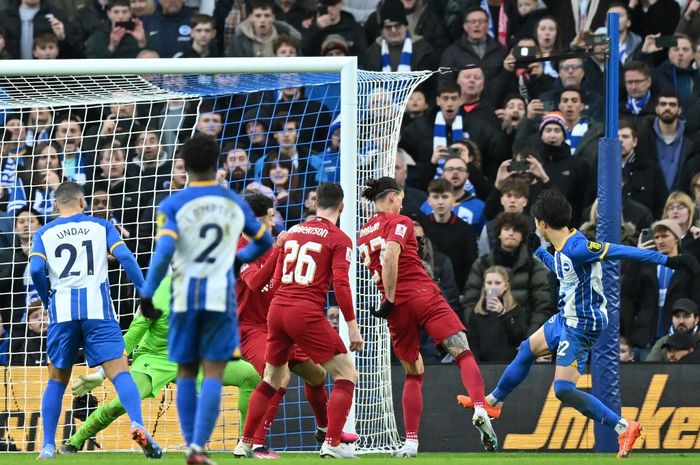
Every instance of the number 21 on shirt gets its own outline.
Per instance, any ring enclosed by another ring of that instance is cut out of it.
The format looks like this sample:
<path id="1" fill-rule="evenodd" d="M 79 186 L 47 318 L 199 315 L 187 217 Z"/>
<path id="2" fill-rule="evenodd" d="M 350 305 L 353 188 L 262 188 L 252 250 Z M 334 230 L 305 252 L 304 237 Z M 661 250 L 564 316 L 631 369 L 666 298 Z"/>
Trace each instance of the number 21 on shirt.
<path id="1" fill-rule="evenodd" d="M 322 245 L 315 242 L 307 242 L 300 246 L 299 242 L 295 240 L 290 240 L 285 242 L 284 249 L 285 257 L 284 257 L 281 282 L 285 284 L 291 284 L 295 283 L 304 286 L 312 285 L 315 275 L 317 266 L 313 256 L 309 255 L 310 252 L 319 253 L 322 249 Z"/>

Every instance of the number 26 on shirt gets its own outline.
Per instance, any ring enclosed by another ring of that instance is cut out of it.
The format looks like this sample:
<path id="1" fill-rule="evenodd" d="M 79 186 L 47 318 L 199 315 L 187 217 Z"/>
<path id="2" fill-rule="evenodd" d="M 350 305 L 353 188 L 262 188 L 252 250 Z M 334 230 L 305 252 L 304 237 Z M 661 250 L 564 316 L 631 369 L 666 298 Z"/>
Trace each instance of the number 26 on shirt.
<path id="1" fill-rule="evenodd" d="M 281 282 L 285 284 L 290 284 L 295 283 L 304 286 L 312 285 L 315 275 L 317 266 L 315 260 L 308 252 L 319 253 L 322 249 L 322 245 L 315 242 L 308 242 L 300 246 L 298 242 L 294 240 L 285 241 L 284 249 L 285 257 L 284 257 Z"/>

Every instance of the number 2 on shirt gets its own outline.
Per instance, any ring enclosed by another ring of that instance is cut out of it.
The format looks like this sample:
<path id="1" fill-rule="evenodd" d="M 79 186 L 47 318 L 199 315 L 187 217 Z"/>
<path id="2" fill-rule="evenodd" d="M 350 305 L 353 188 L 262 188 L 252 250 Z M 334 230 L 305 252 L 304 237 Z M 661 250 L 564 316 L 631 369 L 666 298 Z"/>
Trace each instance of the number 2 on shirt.
<path id="1" fill-rule="evenodd" d="M 294 240 L 290 240 L 285 242 L 284 250 L 285 254 L 282 273 L 281 282 L 285 284 L 290 284 L 295 283 L 303 286 L 307 286 L 313 283 L 314 278 L 317 266 L 315 261 L 312 256 L 307 253 L 312 252 L 319 253 L 322 249 L 322 245 L 315 242 L 308 242 L 300 246 L 299 242 Z"/>

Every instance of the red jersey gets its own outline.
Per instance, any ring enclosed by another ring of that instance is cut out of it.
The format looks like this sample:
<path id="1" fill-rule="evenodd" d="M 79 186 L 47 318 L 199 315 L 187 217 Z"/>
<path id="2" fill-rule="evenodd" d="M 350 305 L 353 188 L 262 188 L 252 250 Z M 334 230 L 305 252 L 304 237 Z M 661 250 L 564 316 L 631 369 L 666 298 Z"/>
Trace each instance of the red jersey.
<path id="1" fill-rule="evenodd" d="M 272 281 L 280 248 L 273 246 L 262 255 L 251 262 L 242 266 L 236 285 L 238 320 L 240 324 L 255 324 L 266 325 L 269 306 L 274 294 Z M 238 244 L 238 251 L 250 243 L 246 238 L 241 237 Z"/>
<path id="2" fill-rule="evenodd" d="M 355 319 L 349 281 L 349 266 L 352 260 L 353 251 L 351 239 L 334 224 L 324 218 L 319 217 L 310 221 L 304 222 L 289 229 L 277 261 L 274 281 L 277 286 L 274 301 L 275 305 L 284 305 L 293 301 L 298 305 L 299 301 L 307 302 L 316 307 L 325 307 L 327 295 L 332 281 L 336 300 L 347 322 Z"/>
<path id="3" fill-rule="evenodd" d="M 358 243 L 360 259 L 369 270 L 380 291 L 384 294 L 384 286 L 381 280 L 382 272 L 381 258 L 386 242 L 393 241 L 399 243 L 401 247 L 398 265 L 395 293 L 395 303 L 401 303 L 410 299 L 418 291 L 432 290 L 440 293 L 439 289 L 424 269 L 423 261 L 418 254 L 418 244 L 414 234 L 413 220 L 400 214 L 385 212 L 379 212 L 374 214 L 364 226 L 360 229 Z"/>

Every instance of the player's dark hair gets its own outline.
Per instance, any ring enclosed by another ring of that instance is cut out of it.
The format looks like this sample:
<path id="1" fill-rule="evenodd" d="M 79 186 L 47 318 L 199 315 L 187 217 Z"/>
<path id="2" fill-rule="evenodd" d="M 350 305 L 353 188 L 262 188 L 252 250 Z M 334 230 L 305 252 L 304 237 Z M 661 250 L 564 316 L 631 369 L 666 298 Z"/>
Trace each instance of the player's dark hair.
<path id="1" fill-rule="evenodd" d="M 403 190 L 396 180 L 390 177 L 383 177 L 376 179 L 370 179 L 366 181 L 365 188 L 362 193 L 362 197 L 372 201 L 382 200 L 387 195 L 391 192 L 400 192 Z"/>
<path id="2" fill-rule="evenodd" d="M 559 229 L 567 227 L 571 219 L 571 213 L 572 209 L 570 204 L 564 195 L 558 190 L 553 188 L 542 191 L 539 195 L 536 201 L 530 210 L 530 214 L 538 221 L 543 220 L 550 228 Z"/>
<path id="3" fill-rule="evenodd" d="M 197 133 L 183 144 L 182 149 L 182 157 L 185 162 L 185 167 L 188 172 L 191 171 L 195 173 L 205 173 L 209 171 L 215 170 L 218 164 L 219 156 L 219 145 L 213 136 L 201 133 Z"/>
<path id="4" fill-rule="evenodd" d="M 319 184 L 318 188 L 316 190 L 317 197 L 316 201 L 318 209 L 337 209 L 343 201 L 344 197 L 344 193 L 340 184 L 324 182 Z"/>
<path id="5" fill-rule="evenodd" d="M 524 240 L 529 234 L 530 230 L 530 226 L 526 217 L 522 213 L 504 212 L 500 212 L 494 220 L 495 221 L 495 225 L 494 229 L 497 237 L 499 236 L 502 229 L 508 227 L 513 229 L 518 232 L 520 232 Z"/>
<path id="6" fill-rule="evenodd" d="M 59 185 L 55 192 L 55 201 L 63 205 L 70 204 L 80 199 L 83 195 L 82 189 L 76 182 L 66 181 Z"/>
<path id="7" fill-rule="evenodd" d="M 273 200 L 267 196 L 263 194 L 259 193 L 254 193 L 245 196 L 245 199 L 251 208 L 253 212 L 256 217 L 261 217 L 267 215 L 269 209 L 273 208 L 274 204 Z"/>
<path id="8" fill-rule="evenodd" d="M 453 194 L 452 184 L 447 180 L 443 178 L 438 178 L 440 179 L 435 179 L 430 182 L 427 189 L 428 194 L 441 194 L 448 193 Z"/>

